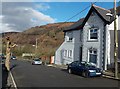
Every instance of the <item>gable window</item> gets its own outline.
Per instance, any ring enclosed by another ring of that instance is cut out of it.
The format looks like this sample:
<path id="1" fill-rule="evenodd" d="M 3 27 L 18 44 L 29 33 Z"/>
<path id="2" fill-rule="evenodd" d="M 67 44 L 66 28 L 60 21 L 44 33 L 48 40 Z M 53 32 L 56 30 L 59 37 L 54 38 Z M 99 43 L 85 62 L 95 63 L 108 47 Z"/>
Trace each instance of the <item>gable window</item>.
<path id="1" fill-rule="evenodd" d="M 91 30 L 90 28 L 89 35 L 89 40 L 97 40 L 98 38 L 98 28 L 92 28 Z"/>
<path id="2" fill-rule="evenodd" d="M 97 49 L 89 49 L 88 54 L 89 52 L 88 56 L 89 54 L 89 62 L 95 63 L 96 65 L 97 61 Z"/>

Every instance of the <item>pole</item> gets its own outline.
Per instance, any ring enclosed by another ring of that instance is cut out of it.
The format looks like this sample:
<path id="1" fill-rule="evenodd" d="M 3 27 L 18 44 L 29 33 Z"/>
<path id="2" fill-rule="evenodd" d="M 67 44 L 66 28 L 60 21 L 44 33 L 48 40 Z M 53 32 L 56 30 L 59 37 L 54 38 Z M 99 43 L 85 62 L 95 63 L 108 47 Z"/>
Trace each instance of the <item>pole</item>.
<path id="1" fill-rule="evenodd" d="M 116 19 L 117 19 L 116 14 L 116 0 L 114 0 L 114 55 L 115 69 L 115 79 L 118 79 L 118 61 L 117 63 L 118 55 L 118 36 L 117 32 Z"/>
<path id="2" fill-rule="evenodd" d="M 37 52 L 38 44 L 38 39 L 36 37 L 36 41 L 35 50 L 35 56 L 37 56 Z"/>
<path id="3" fill-rule="evenodd" d="M 37 50 L 37 46 L 38 42 L 37 41 L 38 39 L 36 37 L 36 48 Z"/>

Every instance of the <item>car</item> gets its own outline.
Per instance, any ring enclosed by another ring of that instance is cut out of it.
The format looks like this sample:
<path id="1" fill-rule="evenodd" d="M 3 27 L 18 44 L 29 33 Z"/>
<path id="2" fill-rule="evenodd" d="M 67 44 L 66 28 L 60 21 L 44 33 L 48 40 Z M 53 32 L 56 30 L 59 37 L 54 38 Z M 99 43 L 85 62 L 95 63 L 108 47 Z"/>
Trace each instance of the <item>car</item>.
<path id="1" fill-rule="evenodd" d="M 67 71 L 68 69 L 68 73 L 76 73 L 82 75 L 84 77 L 90 77 L 101 76 L 102 74 L 102 70 L 101 69 L 96 67 L 97 66 L 92 63 L 88 62 L 81 61 L 83 62 L 77 61 L 75 61 L 73 62 L 69 64 L 68 63 Z"/>
<path id="2" fill-rule="evenodd" d="M 41 59 L 39 58 L 34 58 L 32 61 L 32 65 L 41 65 L 42 63 Z"/>
<path id="3" fill-rule="evenodd" d="M 4 54 L 0 54 L 0 63 L 3 64 L 5 63 L 5 58 Z"/>
<path id="4" fill-rule="evenodd" d="M 17 60 L 16 56 L 11 56 L 12 61 L 13 60 Z"/>

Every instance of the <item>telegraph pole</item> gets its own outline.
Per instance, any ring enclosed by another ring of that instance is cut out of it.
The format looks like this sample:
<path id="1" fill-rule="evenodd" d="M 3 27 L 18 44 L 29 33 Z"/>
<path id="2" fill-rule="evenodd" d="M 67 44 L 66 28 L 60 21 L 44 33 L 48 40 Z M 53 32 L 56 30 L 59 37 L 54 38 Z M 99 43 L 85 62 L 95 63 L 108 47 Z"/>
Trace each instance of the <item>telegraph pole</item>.
<path id="1" fill-rule="evenodd" d="M 38 42 L 38 38 L 36 38 L 35 50 L 35 55 L 37 58 L 37 54 Z"/>
<path id="2" fill-rule="evenodd" d="M 116 13 L 116 0 L 114 0 L 114 55 L 115 69 L 115 79 L 118 79 L 118 60 L 117 62 L 118 58 L 118 36 L 116 22 L 116 18 L 117 20 Z"/>

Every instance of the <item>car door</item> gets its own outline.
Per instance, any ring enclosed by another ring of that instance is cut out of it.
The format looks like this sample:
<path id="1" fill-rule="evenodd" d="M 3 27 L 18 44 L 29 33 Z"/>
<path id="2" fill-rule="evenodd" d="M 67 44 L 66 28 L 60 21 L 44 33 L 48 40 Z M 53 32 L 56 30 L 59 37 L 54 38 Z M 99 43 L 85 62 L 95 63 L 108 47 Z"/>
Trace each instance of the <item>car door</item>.
<path id="1" fill-rule="evenodd" d="M 79 73 L 80 71 L 80 65 L 79 61 L 76 61 L 74 64 L 74 68 L 73 69 L 75 73 Z"/>
<path id="2" fill-rule="evenodd" d="M 76 61 L 72 63 L 71 66 L 71 70 L 75 73 L 76 73 L 77 67 L 76 66 L 77 62 Z"/>

